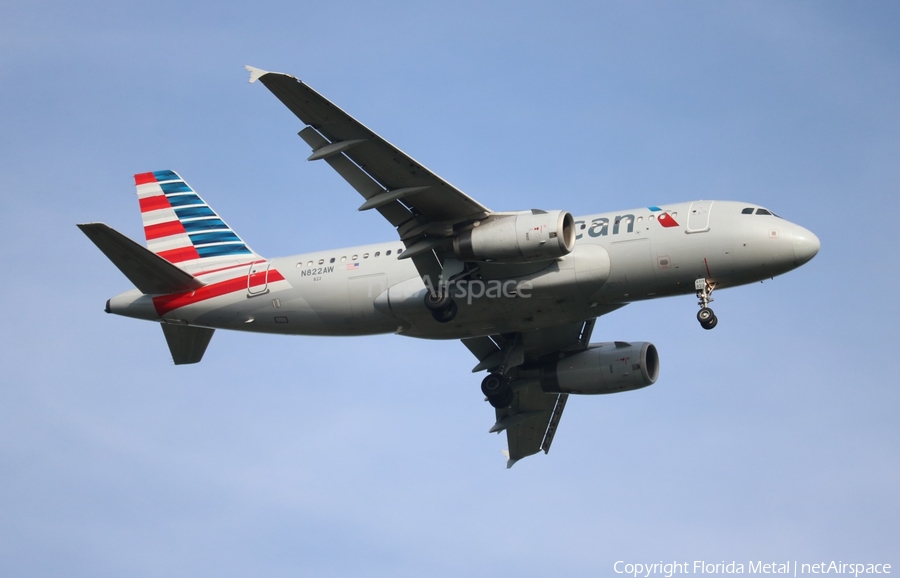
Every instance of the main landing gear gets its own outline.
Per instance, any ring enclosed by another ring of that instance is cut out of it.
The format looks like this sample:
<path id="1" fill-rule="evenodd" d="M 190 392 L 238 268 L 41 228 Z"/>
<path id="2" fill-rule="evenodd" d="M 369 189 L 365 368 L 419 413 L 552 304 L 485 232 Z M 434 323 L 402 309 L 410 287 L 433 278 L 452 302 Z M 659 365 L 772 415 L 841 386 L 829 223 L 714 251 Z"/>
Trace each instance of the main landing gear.
<path id="1" fill-rule="evenodd" d="M 509 384 L 509 379 L 498 373 L 489 373 L 482 382 L 481 388 L 489 403 L 495 408 L 501 409 L 509 406 L 512 402 L 515 394 Z"/>
<path id="2" fill-rule="evenodd" d="M 457 304 L 452 300 L 448 287 L 442 287 L 431 292 L 427 292 L 424 298 L 425 307 L 430 310 L 433 317 L 438 323 L 448 323 L 454 319 L 458 310 Z"/>
<path id="3" fill-rule="evenodd" d="M 701 308 L 697 315 L 697 318 L 702 328 L 710 330 L 717 326 L 718 321 L 712 309 L 708 307 L 709 303 L 713 300 L 711 296 L 716 286 L 715 282 L 702 278 L 695 281 L 696 294 L 699 300 L 698 304 Z"/>
<path id="4" fill-rule="evenodd" d="M 470 277 L 479 271 L 479 266 L 453 260 L 444 261 L 444 267 L 436 286 L 431 284 L 430 280 L 426 277 L 425 282 L 428 289 L 424 297 L 424 305 L 431 313 L 434 319 L 440 323 L 448 323 L 454 319 L 458 311 L 458 306 L 451 297 L 451 289 L 459 281 Z"/>

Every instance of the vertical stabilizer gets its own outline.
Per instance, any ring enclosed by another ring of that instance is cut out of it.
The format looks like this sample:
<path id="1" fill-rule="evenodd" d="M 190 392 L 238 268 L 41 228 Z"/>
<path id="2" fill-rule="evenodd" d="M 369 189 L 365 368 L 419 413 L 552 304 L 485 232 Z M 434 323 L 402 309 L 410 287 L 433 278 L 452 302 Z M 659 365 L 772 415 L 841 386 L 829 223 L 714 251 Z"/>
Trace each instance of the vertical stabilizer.
<path id="1" fill-rule="evenodd" d="M 148 249 L 162 258 L 188 272 L 195 272 L 242 263 L 251 262 L 260 258 L 179 175 L 170 170 L 135 174 L 135 182 Z"/>

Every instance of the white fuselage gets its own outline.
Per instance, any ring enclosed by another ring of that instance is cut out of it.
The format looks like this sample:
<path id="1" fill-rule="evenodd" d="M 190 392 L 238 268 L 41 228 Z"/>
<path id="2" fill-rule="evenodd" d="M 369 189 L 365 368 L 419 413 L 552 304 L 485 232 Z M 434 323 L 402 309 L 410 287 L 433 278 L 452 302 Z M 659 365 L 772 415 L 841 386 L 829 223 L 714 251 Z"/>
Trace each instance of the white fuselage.
<path id="1" fill-rule="evenodd" d="M 818 239 L 807 229 L 770 214 L 757 214 L 758 205 L 728 201 L 696 201 L 677 204 L 576 217 L 577 239 L 574 251 L 561 259 L 511 266 L 479 262 L 479 272 L 454 291 L 459 314 L 449 323 L 437 323 L 422 302 L 427 288 L 411 260 L 397 258 L 404 245 L 399 241 L 309 253 L 251 263 L 236 262 L 232 265 L 198 275 L 209 287 L 175 297 L 144 295 L 135 290 L 115 297 L 107 304 L 107 312 L 145 319 L 207 327 L 273 333 L 315 335 L 358 335 L 395 332 L 421 338 L 451 339 L 522 331 L 594 318 L 630 302 L 695 292 L 695 280 L 705 278 L 721 288 L 759 281 L 790 271 L 814 257 L 819 247 Z"/>

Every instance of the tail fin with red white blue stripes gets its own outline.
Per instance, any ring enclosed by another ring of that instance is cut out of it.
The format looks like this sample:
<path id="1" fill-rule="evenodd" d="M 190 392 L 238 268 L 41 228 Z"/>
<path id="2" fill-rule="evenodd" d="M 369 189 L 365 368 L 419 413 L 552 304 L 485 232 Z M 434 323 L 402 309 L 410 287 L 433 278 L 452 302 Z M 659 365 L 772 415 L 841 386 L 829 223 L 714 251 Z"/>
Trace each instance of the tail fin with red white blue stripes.
<path id="1" fill-rule="evenodd" d="M 261 259 L 178 174 L 170 170 L 135 174 L 135 182 L 148 249 L 169 262 L 186 271 L 193 272 Z"/>

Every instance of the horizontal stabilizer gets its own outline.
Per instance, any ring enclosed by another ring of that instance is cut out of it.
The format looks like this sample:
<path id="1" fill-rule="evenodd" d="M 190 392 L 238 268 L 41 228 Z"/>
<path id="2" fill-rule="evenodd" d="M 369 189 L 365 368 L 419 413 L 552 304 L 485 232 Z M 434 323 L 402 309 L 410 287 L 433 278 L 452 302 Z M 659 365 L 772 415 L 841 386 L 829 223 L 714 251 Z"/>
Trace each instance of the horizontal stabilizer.
<path id="1" fill-rule="evenodd" d="M 77 225 L 85 234 L 142 293 L 149 294 L 168 294 L 195 290 L 203 286 L 203 283 L 188 273 L 101 222 Z"/>
<path id="2" fill-rule="evenodd" d="M 175 365 L 190 364 L 196 363 L 201 360 L 214 333 L 214 329 L 184 325 L 176 325 L 163 323 L 162 329 Z"/>

